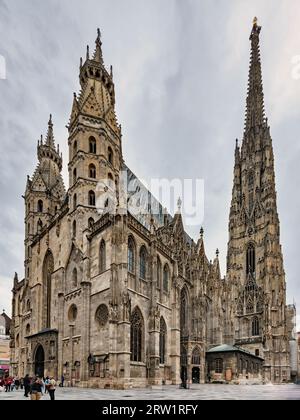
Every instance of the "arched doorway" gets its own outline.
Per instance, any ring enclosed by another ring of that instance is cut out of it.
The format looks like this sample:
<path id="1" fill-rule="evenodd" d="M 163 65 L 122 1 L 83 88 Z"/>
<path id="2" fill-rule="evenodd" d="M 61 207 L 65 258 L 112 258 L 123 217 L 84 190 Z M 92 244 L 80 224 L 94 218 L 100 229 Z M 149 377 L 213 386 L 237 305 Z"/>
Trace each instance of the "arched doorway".
<path id="1" fill-rule="evenodd" d="M 192 382 L 195 384 L 199 384 L 200 382 L 200 368 L 198 367 L 194 367 L 192 370 Z"/>
<path id="2" fill-rule="evenodd" d="M 37 349 L 35 355 L 35 375 L 39 377 L 44 377 L 44 371 L 45 355 L 43 347 L 40 345 Z"/>

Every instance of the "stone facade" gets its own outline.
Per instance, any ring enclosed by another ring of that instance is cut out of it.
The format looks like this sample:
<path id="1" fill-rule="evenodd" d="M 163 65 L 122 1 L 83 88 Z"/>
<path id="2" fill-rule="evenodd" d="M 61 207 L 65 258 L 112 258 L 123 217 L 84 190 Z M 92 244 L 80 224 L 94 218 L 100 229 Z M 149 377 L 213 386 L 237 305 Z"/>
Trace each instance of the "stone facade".
<path id="1" fill-rule="evenodd" d="M 265 368 L 267 381 L 283 381 L 289 377 L 289 360 L 284 275 L 279 237 L 279 221 L 277 216 L 272 144 L 267 121 L 264 116 L 258 44 L 259 28 L 255 22 L 251 37 L 252 50 L 247 108 L 247 120 L 242 149 L 236 148 L 235 177 L 229 229 L 228 274 L 225 280 L 221 278 L 217 251 L 214 261 L 209 261 L 205 253 L 203 228 L 196 243 L 185 233 L 179 200 L 177 214 L 172 218 L 143 186 L 125 164 L 122 152 L 122 133 L 115 114 L 115 93 L 112 68 L 109 73 L 104 66 L 99 30 L 93 55 L 87 49 L 86 60 L 80 60 L 80 93 L 74 96 L 69 126 L 69 188 L 66 192 L 61 174 L 63 158 L 55 145 L 52 117 L 49 121 L 47 136 L 38 143 L 38 166 L 32 178 L 28 178 L 25 195 L 25 278 L 21 282 L 15 276 L 13 294 L 13 319 L 11 339 L 11 356 L 14 374 L 64 375 L 66 381 L 72 385 L 107 388 L 123 388 L 197 381 L 204 383 L 207 379 L 206 350 L 222 343 L 238 344 L 266 359 Z M 255 329 L 248 327 L 255 318 Z M 252 254 L 246 258 L 250 245 Z"/>
<path id="2" fill-rule="evenodd" d="M 0 316 L 0 378 L 5 375 L 10 368 L 10 331 L 11 319 L 3 312 Z"/>
<path id="3" fill-rule="evenodd" d="M 209 350 L 206 357 L 207 361 L 208 378 L 210 383 L 231 383 L 240 384 L 247 383 L 258 384 L 264 382 L 264 360 L 260 357 L 241 348 L 236 346 L 220 345 Z"/>

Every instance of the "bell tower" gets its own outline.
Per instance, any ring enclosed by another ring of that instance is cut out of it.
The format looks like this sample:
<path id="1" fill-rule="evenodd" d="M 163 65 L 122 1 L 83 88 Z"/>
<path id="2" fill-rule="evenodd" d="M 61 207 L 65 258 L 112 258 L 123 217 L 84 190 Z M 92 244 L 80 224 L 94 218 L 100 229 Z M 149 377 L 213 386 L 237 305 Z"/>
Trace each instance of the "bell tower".
<path id="1" fill-rule="evenodd" d="M 25 202 L 25 278 L 28 280 L 30 276 L 31 254 L 31 245 L 35 237 L 43 232 L 43 231 L 51 221 L 59 212 L 65 197 L 65 189 L 61 173 L 62 169 L 62 156 L 59 150 L 59 145 L 55 145 L 52 115 L 50 115 L 47 134 L 45 140 L 42 135 L 37 147 L 38 165 L 32 177 L 28 176 L 25 194 L 24 198 Z"/>
<path id="2" fill-rule="evenodd" d="M 73 103 L 69 125 L 69 201 L 71 226 L 73 238 L 81 243 L 83 232 L 91 226 L 100 216 L 97 210 L 97 191 L 102 188 L 100 184 L 109 183 L 113 189 L 118 184 L 119 174 L 123 161 L 121 139 L 121 127 L 117 122 L 115 111 L 115 90 L 112 66 L 109 73 L 106 69 L 103 60 L 101 34 L 98 28 L 94 54 L 90 54 L 89 46 L 87 47 L 86 60 L 80 59 L 80 71 L 79 76 L 81 89 L 79 94 L 74 93 Z"/>
<path id="3" fill-rule="evenodd" d="M 259 46 L 261 29 L 255 17 L 250 35 L 251 51 L 244 135 L 240 148 L 237 140 L 235 152 L 234 181 L 229 221 L 229 237 L 227 263 L 228 279 L 233 286 L 234 316 L 235 329 L 234 334 L 234 342 L 265 359 L 265 379 L 280 383 L 288 380 L 290 375 L 286 303 L 286 285 L 282 251 L 280 243 L 280 230 L 275 183 L 274 158 L 270 128 L 265 114 L 260 52 Z"/>

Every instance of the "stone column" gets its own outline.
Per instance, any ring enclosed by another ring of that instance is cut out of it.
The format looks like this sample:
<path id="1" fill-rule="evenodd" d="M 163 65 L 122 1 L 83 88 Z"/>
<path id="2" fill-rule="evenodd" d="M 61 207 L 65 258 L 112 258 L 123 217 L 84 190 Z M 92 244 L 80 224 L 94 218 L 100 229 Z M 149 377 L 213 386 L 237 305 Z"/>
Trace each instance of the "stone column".
<path id="1" fill-rule="evenodd" d="M 89 378 L 89 370 L 88 359 L 90 352 L 90 303 L 91 285 L 90 281 L 85 280 L 81 283 L 82 291 L 82 314 L 81 337 L 81 376 L 80 378 L 81 382 L 81 386 L 87 386 Z"/>
<path id="2" fill-rule="evenodd" d="M 171 351 L 170 355 L 171 363 L 171 377 L 173 385 L 177 385 L 181 383 L 181 373 L 180 350 L 180 343 L 181 339 L 180 334 L 180 288 L 178 282 L 178 270 L 177 263 L 174 263 L 174 275 L 172 285 L 172 291 L 173 289 L 172 298 L 172 314 L 171 337 Z"/>
<path id="3" fill-rule="evenodd" d="M 58 336 L 57 340 L 58 340 L 57 344 L 58 372 L 58 378 L 60 381 L 60 379 L 63 374 L 63 349 L 64 327 L 64 295 L 61 291 L 58 295 Z"/>

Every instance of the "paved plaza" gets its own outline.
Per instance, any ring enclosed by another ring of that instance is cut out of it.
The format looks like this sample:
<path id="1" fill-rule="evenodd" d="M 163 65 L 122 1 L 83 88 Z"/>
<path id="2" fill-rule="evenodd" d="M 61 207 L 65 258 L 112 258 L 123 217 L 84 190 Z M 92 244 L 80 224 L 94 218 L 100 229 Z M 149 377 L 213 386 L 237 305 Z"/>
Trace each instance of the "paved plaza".
<path id="1" fill-rule="evenodd" d="M 246 400 L 300 400 L 300 385 L 291 385 L 196 385 L 192 385 L 190 389 L 184 390 L 174 386 L 165 386 L 159 389 L 138 389 L 121 391 L 69 388 L 56 388 L 56 400 L 153 400 Z M 10 393 L 0 392 L 0 400 L 24 400 L 23 392 L 19 390 Z M 42 400 L 48 400 L 49 396 L 45 395 Z"/>

